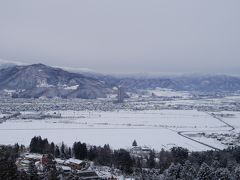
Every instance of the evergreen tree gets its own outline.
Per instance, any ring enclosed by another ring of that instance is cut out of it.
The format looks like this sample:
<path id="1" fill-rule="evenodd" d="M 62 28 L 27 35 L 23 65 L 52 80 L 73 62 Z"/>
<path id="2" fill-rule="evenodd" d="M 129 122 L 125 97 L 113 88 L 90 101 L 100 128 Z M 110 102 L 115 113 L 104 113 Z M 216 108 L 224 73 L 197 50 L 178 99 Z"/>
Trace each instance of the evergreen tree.
<path id="1" fill-rule="evenodd" d="M 218 169 L 219 167 L 220 169 L 220 165 L 219 161 L 215 160 L 214 160 L 211 165 L 212 170 L 214 170 L 214 171 Z"/>
<path id="2" fill-rule="evenodd" d="M 69 146 L 68 152 L 68 156 L 69 158 L 72 157 L 72 150 Z"/>
<path id="3" fill-rule="evenodd" d="M 72 150 L 73 148 L 73 152 L 76 159 L 80 159 L 80 149 L 79 151 L 81 142 L 74 142 L 73 146 Z"/>
<path id="4" fill-rule="evenodd" d="M 139 157 L 137 157 L 136 162 L 136 167 L 140 169 L 141 171 L 142 169 L 142 159 Z"/>
<path id="5" fill-rule="evenodd" d="M 61 150 L 61 157 L 65 158 L 66 157 L 65 150 L 65 145 L 62 141 Z"/>
<path id="6" fill-rule="evenodd" d="M 162 148 L 159 154 L 159 165 L 161 172 L 162 172 L 168 168 L 169 168 L 172 162 L 173 162 L 172 157 L 172 156 L 171 152 L 167 151 L 166 151 L 163 149 Z"/>
<path id="7" fill-rule="evenodd" d="M 237 166 L 234 171 L 234 175 L 236 179 L 240 179 L 240 166 Z"/>
<path id="8" fill-rule="evenodd" d="M 38 180 L 39 178 L 37 173 L 37 169 L 35 165 L 34 161 L 30 161 L 28 170 L 29 174 L 30 180 Z"/>
<path id="9" fill-rule="evenodd" d="M 147 160 L 147 164 L 149 168 L 155 168 L 156 163 L 155 162 L 155 152 L 153 151 L 151 151 L 149 155 L 149 158 Z"/>
<path id="10" fill-rule="evenodd" d="M 55 157 L 58 158 L 60 157 L 60 151 L 58 146 L 56 146 L 55 153 Z"/>
<path id="11" fill-rule="evenodd" d="M 202 164 L 198 172 L 197 176 L 198 180 L 207 180 L 212 179 L 212 173 L 213 173 L 211 169 L 206 163 L 202 163 Z"/>
<path id="12" fill-rule="evenodd" d="M 180 163 L 182 164 L 187 160 L 188 156 L 188 150 L 184 148 L 180 147 L 173 147 L 172 149 L 171 147 L 171 152 L 173 157 L 173 161 L 176 163 Z"/>
<path id="13" fill-rule="evenodd" d="M 81 146 L 80 155 L 80 159 L 83 160 L 87 158 L 87 148 L 86 143 L 83 143 Z"/>
<path id="14" fill-rule="evenodd" d="M 41 136 L 36 137 L 36 136 L 32 138 L 30 144 L 30 152 L 32 153 L 36 153 L 45 154 L 49 153 L 50 149 L 50 147 L 47 139 L 44 139 L 42 140 Z"/>
<path id="15" fill-rule="evenodd" d="M 85 143 L 82 144 L 81 142 L 75 142 L 73 146 L 73 152 L 74 154 L 76 159 L 78 159 L 83 160 L 87 158 L 87 148 Z"/>
<path id="16" fill-rule="evenodd" d="M 16 155 L 14 149 L 11 148 L 13 147 L 5 146 L 0 146 L 0 179 L 5 180 L 13 180 L 17 179 L 18 174 L 17 169 L 15 162 L 15 159 Z"/>
<path id="17" fill-rule="evenodd" d="M 180 179 L 180 174 L 182 166 L 180 164 L 176 164 L 176 165 L 172 163 L 168 169 L 166 170 L 165 175 L 165 179 L 168 180 L 173 180 Z"/>
<path id="18" fill-rule="evenodd" d="M 96 146 L 91 147 L 93 146 L 91 146 L 87 154 L 88 155 L 88 159 L 91 161 L 95 160 L 96 159 L 98 154 Z"/>
<path id="19" fill-rule="evenodd" d="M 180 173 L 180 178 L 186 180 L 192 180 L 196 177 L 197 173 L 195 168 L 194 167 L 190 162 L 188 159 L 183 165 Z"/>
<path id="20" fill-rule="evenodd" d="M 30 146 L 30 152 L 33 153 L 37 153 L 38 151 L 38 140 L 36 136 L 35 136 L 31 139 Z"/>
<path id="21" fill-rule="evenodd" d="M 26 146 L 22 145 L 20 147 L 20 152 L 24 152 L 25 151 L 25 147 Z"/>
<path id="22" fill-rule="evenodd" d="M 232 179 L 230 173 L 228 169 L 224 168 L 219 168 L 213 173 L 214 175 L 213 176 L 213 180 L 231 180 Z"/>
<path id="23" fill-rule="evenodd" d="M 17 142 L 14 146 L 14 150 L 16 155 L 16 159 L 18 157 L 20 152 L 19 153 L 20 150 L 20 148 Z"/>
<path id="24" fill-rule="evenodd" d="M 55 155 L 55 144 L 52 142 L 50 145 L 50 153 L 54 155 Z"/>
<path id="25" fill-rule="evenodd" d="M 41 146 L 41 150 L 40 150 L 42 154 L 48 154 L 50 151 L 50 147 L 47 139 L 46 138 L 41 141 L 40 142 Z"/>
<path id="26" fill-rule="evenodd" d="M 136 147 L 137 145 L 138 147 L 136 140 L 134 140 L 132 144 L 132 146 Z"/>
<path id="27" fill-rule="evenodd" d="M 132 173 L 133 161 L 130 156 L 129 152 L 123 149 L 121 149 L 117 151 L 114 151 L 114 165 L 119 169 L 127 173 Z"/>
<path id="28" fill-rule="evenodd" d="M 97 150 L 97 155 L 96 162 L 101 165 L 108 166 L 112 166 L 113 157 L 113 153 L 109 146 L 110 145 L 104 145 L 104 147 L 98 147 Z"/>

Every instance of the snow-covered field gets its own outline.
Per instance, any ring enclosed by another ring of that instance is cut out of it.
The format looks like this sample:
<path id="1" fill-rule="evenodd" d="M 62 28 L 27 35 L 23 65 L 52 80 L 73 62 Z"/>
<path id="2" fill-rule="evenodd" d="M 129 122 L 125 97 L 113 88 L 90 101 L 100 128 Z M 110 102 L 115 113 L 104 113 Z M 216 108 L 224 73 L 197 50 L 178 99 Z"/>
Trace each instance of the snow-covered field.
<path id="1" fill-rule="evenodd" d="M 215 132 L 219 131 L 226 132 L 230 129 L 224 124 L 207 113 L 194 110 L 152 110 L 150 111 L 115 111 L 111 112 L 91 111 L 61 111 L 62 118 L 56 119 L 32 120 L 9 120 L 0 124 L 0 144 L 13 144 L 17 142 L 25 145 L 29 145 L 30 141 L 33 136 L 40 136 L 56 143 L 63 142 L 70 146 L 76 141 L 79 141 L 94 145 L 99 145 L 110 144 L 111 147 L 116 148 L 129 148 L 135 138 L 139 145 L 145 145 L 158 150 L 162 148 L 170 149 L 173 146 L 181 146 L 196 151 L 211 149 L 210 148 L 179 135 L 178 131 L 196 132 Z M 226 147 L 219 142 L 202 137 L 196 139 L 221 149 Z"/>
<path id="2" fill-rule="evenodd" d="M 180 97 L 185 98 L 190 97 L 190 93 L 182 91 L 176 91 L 169 89 L 160 88 L 156 88 L 153 90 L 148 90 L 148 92 L 151 96 L 152 94 L 152 92 L 155 96 L 164 97 Z"/>
<path id="3" fill-rule="evenodd" d="M 226 111 L 221 113 L 230 114 L 234 115 L 231 117 L 223 117 L 222 119 L 226 122 L 232 125 L 237 129 L 240 129 L 240 112 L 236 112 Z"/>

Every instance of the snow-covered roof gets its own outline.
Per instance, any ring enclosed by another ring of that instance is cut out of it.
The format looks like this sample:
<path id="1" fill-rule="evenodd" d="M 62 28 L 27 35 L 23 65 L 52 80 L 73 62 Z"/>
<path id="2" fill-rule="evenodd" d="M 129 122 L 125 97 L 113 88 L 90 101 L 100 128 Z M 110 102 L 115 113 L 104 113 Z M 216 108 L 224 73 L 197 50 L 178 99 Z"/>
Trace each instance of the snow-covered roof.
<path id="1" fill-rule="evenodd" d="M 151 150 L 149 147 L 145 146 L 144 147 L 143 145 L 142 150 Z"/>
<path id="2" fill-rule="evenodd" d="M 63 163 L 68 164 L 72 163 L 76 164 L 80 164 L 84 161 L 72 158 L 69 159 L 68 159 Z"/>
<path id="3" fill-rule="evenodd" d="M 55 160 L 58 164 L 62 164 L 66 161 L 59 158 L 56 158 Z"/>
<path id="4" fill-rule="evenodd" d="M 21 163 L 28 164 L 31 162 L 28 160 L 22 160 Z"/>
<path id="5" fill-rule="evenodd" d="M 31 159 L 41 159 L 42 157 L 42 155 L 40 154 L 31 153 L 27 154 L 24 154 L 24 157 Z"/>
<path id="6" fill-rule="evenodd" d="M 61 168 L 65 171 L 71 171 L 71 168 L 68 166 L 61 166 Z"/>

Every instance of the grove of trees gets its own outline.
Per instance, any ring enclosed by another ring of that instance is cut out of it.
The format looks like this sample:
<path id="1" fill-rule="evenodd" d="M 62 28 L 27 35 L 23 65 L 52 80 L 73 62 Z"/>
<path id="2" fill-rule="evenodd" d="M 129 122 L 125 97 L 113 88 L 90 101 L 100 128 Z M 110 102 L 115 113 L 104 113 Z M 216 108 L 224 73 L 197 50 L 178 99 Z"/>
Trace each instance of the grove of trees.
<path id="1" fill-rule="evenodd" d="M 162 149 L 161 151 L 157 152 L 153 150 L 146 156 L 134 156 L 124 149 L 112 150 L 109 145 L 99 146 L 91 146 L 81 142 L 75 142 L 72 147 L 69 147 L 63 143 L 56 145 L 53 143 L 49 143 L 47 139 L 43 139 L 40 137 L 33 137 L 31 141 L 29 149 L 33 153 L 50 154 L 54 158 L 63 158 L 61 159 L 72 157 L 82 160 L 87 160 L 92 161 L 97 165 L 107 166 L 121 170 L 124 174 L 130 174 L 138 179 L 151 179 L 174 180 L 176 179 L 181 180 L 190 180 L 194 179 L 199 180 L 236 180 L 240 179 L 240 147 L 233 147 L 223 150 L 216 151 L 190 152 L 187 149 L 179 147 L 174 147 L 170 150 L 166 150 Z M 20 152 L 25 148 L 17 144 L 13 146 L 0 146 L 0 179 L 35 179 L 37 173 L 33 163 L 29 163 L 29 171 L 27 174 L 24 172 L 18 172 L 15 162 Z M 56 177 L 58 173 L 53 163 L 46 171 L 46 176 L 52 177 Z"/>

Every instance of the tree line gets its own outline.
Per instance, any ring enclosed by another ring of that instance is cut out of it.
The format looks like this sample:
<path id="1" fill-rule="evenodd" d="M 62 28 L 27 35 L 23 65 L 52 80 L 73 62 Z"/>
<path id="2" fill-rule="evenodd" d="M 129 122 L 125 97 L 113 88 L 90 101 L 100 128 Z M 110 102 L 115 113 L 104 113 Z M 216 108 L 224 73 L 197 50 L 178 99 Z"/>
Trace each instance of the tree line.
<path id="1" fill-rule="evenodd" d="M 55 145 L 53 142 L 49 143 L 47 139 L 43 139 L 39 136 L 34 136 L 31 140 L 29 149 L 31 153 L 50 154 L 51 154 L 56 158 L 60 158 L 64 159 L 73 157 L 74 158 L 82 160 L 89 160 L 94 162 L 95 164 L 100 165 L 115 167 L 127 173 L 131 173 L 132 171 L 134 161 L 131 157 L 129 152 L 123 149 L 116 150 L 112 150 L 109 145 L 99 146 L 89 146 L 85 143 L 78 142 L 74 142 L 73 146 L 69 147 L 62 142 L 59 148 L 59 145 Z"/>
<path id="2" fill-rule="evenodd" d="M 181 147 L 174 147 L 169 150 L 165 150 L 163 149 L 158 152 L 152 150 L 147 156 L 134 156 L 124 149 L 112 150 L 109 145 L 99 146 L 91 146 L 81 142 L 77 142 L 73 143 L 72 147 L 69 147 L 63 143 L 57 145 L 52 142 L 50 143 L 47 139 L 43 139 L 40 137 L 33 137 L 28 150 L 33 153 L 51 154 L 53 158 L 61 158 L 63 159 L 73 157 L 77 159 L 93 161 L 97 165 L 108 166 L 114 168 L 120 169 L 123 173 L 131 175 L 138 179 L 151 179 L 174 180 L 176 179 L 181 180 L 189 180 L 193 179 L 202 180 L 231 180 L 240 179 L 240 147 L 232 147 L 227 149 L 216 151 L 215 150 L 198 152 L 190 152 L 186 149 Z M 18 172 L 15 162 L 19 155 L 25 148 L 17 144 L 13 146 L 0 146 L 0 179 L 22 179 L 19 177 L 26 177 L 23 172 Z M 36 173 L 33 164 L 30 163 L 29 168 L 32 174 Z M 56 173 L 52 168 L 50 175 Z"/>

